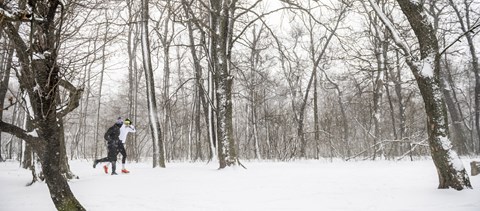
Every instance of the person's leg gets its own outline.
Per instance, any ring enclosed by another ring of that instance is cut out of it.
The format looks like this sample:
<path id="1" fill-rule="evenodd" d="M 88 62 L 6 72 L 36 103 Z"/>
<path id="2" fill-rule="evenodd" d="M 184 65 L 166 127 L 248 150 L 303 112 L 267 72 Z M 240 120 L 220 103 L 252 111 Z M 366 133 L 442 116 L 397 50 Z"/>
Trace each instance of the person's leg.
<path id="1" fill-rule="evenodd" d="M 117 173 L 115 171 L 116 169 L 116 164 L 115 166 L 117 159 L 117 153 L 118 155 L 117 149 L 113 146 L 109 146 L 108 155 L 108 160 L 112 165 L 112 175 Z M 109 174 L 108 173 L 108 164 L 104 166 L 105 173 Z"/>
<path id="2" fill-rule="evenodd" d="M 112 173 L 110 174 L 115 175 L 117 175 L 116 170 L 116 160 L 111 162 L 112 166 Z"/>
<path id="3" fill-rule="evenodd" d="M 109 157 L 104 157 L 106 158 L 102 158 L 95 161 L 97 163 L 106 162 L 110 161 Z"/>
<path id="4" fill-rule="evenodd" d="M 123 142 L 121 145 L 120 143 L 119 150 L 119 151 L 122 156 L 122 169 L 125 169 L 125 166 L 127 155 Z"/>
<path id="5" fill-rule="evenodd" d="M 93 164 L 93 168 L 96 168 L 97 163 L 98 165 L 98 161 L 99 160 L 95 159 Z"/>
<path id="6" fill-rule="evenodd" d="M 94 161 L 93 168 L 96 168 L 96 166 L 98 163 L 105 162 L 110 162 L 110 157 L 106 157 L 104 158 L 98 159 Z M 108 166 L 106 165 L 103 166 L 105 173 L 108 173 Z"/>

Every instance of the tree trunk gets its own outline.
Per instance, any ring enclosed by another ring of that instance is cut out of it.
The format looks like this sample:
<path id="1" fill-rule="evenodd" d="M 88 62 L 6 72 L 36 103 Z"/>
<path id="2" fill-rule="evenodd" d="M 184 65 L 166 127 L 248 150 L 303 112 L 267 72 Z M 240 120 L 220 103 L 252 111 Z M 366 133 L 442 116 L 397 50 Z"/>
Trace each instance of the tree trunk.
<path id="1" fill-rule="evenodd" d="M 475 76 L 475 95 L 474 100 L 475 126 L 477 133 L 478 146 L 477 153 L 480 154 L 480 68 L 477 54 L 473 37 L 472 33 L 473 34 L 470 15 L 471 3 L 469 3 L 465 0 L 463 1 L 465 9 L 465 13 L 464 17 L 463 17 L 455 3 L 451 0 L 448 1 L 453 8 L 460 24 L 462 31 L 464 34 L 467 41 L 472 61 L 471 62 L 473 72 Z"/>
<path id="2" fill-rule="evenodd" d="M 208 125 L 208 106 L 205 100 L 205 92 L 203 84 L 202 75 L 202 67 L 197 53 L 195 40 L 194 33 L 194 27 L 192 21 L 187 21 L 186 23 L 188 31 L 189 45 L 190 52 L 192 57 L 195 73 L 195 108 L 193 109 L 195 113 L 194 118 L 195 124 L 195 140 L 195 160 L 199 159 L 203 159 L 202 153 L 201 142 L 201 136 L 202 132 L 201 127 L 201 106 L 203 105 L 204 110 L 205 114 L 205 121 Z M 185 15 L 188 20 L 192 19 L 191 18 L 191 8 L 186 0 L 182 0 L 182 4 Z M 210 137 L 210 131 L 208 128 L 207 133 L 207 137 Z"/>
<path id="3" fill-rule="evenodd" d="M 135 29 L 137 25 L 130 23 L 137 21 L 138 13 L 134 9 L 134 3 L 137 1 L 131 0 L 127 0 L 128 14 L 129 19 L 128 32 L 127 44 L 128 62 L 128 71 L 129 69 L 128 78 L 129 83 L 128 100 L 128 117 L 136 123 L 137 96 L 138 86 L 137 80 L 138 70 L 136 61 L 137 53 L 138 40 L 135 35 L 136 33 Z M 126 144 L 126 150 L 128 155 L 130 155 L 126 158 L 130 161 L 135 160 L 138 156 L 135 149 L 137 141 L 137 136 L 134 132 L 135 135 Z"/>
<path id="4" fill-rule="evenodd" d="M 440 62 L 441 56 L 438 49 L 438 42 L 435 33 L 426 16 L 422 16 L 423 10 L 422 5 L 418 5 L 408 0 L 398 0 L 400 6 L 407 17 L 416 35 L 420 45 L 421 59 L 420 63 L 407 62 L 411 69 L 417 81 L 421 93 L 424 100 L 427 117 L 427 126 L 429 138 L 428 138 L 433 160 L 437 168 L 439 179 L 439 188 L 447 188 L 451 187 L 458 190 L 465 188 L 472 188 L 466 171 L 457 155 L 453 150 L 449 139 L 450 135 L 449 133 L 447 113 L 443 95 L 440 87 Z M 433 75 L 429 75 L 428 71 L 433 71 Z"/>
<path id="5" fill-rule="evenodd" d="M 457 190 L 461 190 L 465 188 L 472 188 L 468 175 L 461 161 L 455 151 L 453 151 L 451 146 L 446 108 L 443 95 L 440 86 L 440 55 L 438 47 L 438 42 L 433 28 L 423 10 L 423 6 L 419 2 L 408 0 L 397 0 L 403 12 L 406 16 L 419 42 L 421 59 L 417 61 L 411 55 L 405 43 L 399 39 L 399 35 L 391 23 L 384 16 L 376 4 L 372 0 L 368 0 L 393 35 L 395 43 L 403 50 L 406 55 L 406 62 L 415 77 L 423 99 L 427 116 L 427 121 L 428 139 L 433 161 L 436 167 L 439 179 L 439 184 L 438 188 L 447 188 L 451 187 Z"/>
<path id="6" fill-rule="evenodd" d="M 72 171 L 71 173 L 70 167 L 68 163 L 68 157 L 66 148 L 65 135 L 64 129 L 63 118 L 59 118 L 56 123 L 58 125 L 59 131 L 58 129 L 59 137 L 58 135 L 59 143 L 60 147 L 59 145 L 60 155 L 59 153 L 60 160 L 59 164 L 60 171 L 63 176 L 68 179 L 77 179 L 80 177 L 76 176 Z"/>
<path id="7" fill-rule="evenodd" d="M 403 104 L 402 83 L 401 71 L 400 62 L 400 58 L 398 50 L 395 50 L 395 68 L 387 68 L 387 72 L 386 75 L 389 76 L 389 81 L 392 81 L 394 85 L 394 89 L 397 100 L 398 115 L 399 127 L 398 132 L 396 132 L 395 116 L 394 112 L 393 105 L 389 106 L 392 108 L 391 114 L 392 118 L 392 122 L 395 138 L 397 140 L 402 140 L 405 132 L 405 108 Z M 400 152 L 400 148 L 397 144 L 394 149 L 396 154 L 394 155 L 400 155 L 399 150 Z"/>
<path id="8" fill-rule="evenodd" d="M 377 152 L 379 151 L 377 142 L 379 144 L 381 134 L 381 130 L 380 125 L 382 125 L 381 119 L 380 106 L 383 96 L 384 79 L 384 75 L 386 67 L 385 55 L 387 50 L 386 44 L 386 40 L 382 38 L 380 33 L 380 29 L 376 28 L 375 32 L 376 38 L 374 46 L 374 52 L 376 57 L 377 63 L 376 72 L 377 74 L 373 83 L 373 116 L 374 128 L 373 147 L 374 145 L 373 154 L 373 160 L 375 160 L 377 156 Z"/>
<path id="9" fill-rule="evenodd" d="M 314 137 L 315 149 L 315 153 L 314 157 L 315 159 L 319 159 L 320 155 L 320 127 L 319 118 L 318 99 L 318 80 L 317 73 L 316 71 L 314 76 L 313 93 L 313 101 L 314 129 Z"/>
<path id="10" fill-rule="evenodd" d="M 468 155 L 467 141 L 467 137 L 468 131 L 465 127 L 463 119 L 464 119 L 460 108 L 457 108 L 457 104 L 454 96 L 455 96 L 453 84 L 453 79 L 451 78 L 451 74 L 450 67 L 448 63 L 449 61 L 445 58 L 445 70 L 441 74 L 441 84 L 446 103 L 451 119 L 451 125 L 453 126 L 452 131 L 453 132 L 452 139 L 453 146 L 456 151 L 461 155 Z"/>
<path id="11" fill-rule="evenodd" d="M 13 106 L 14 101 L 13 97 L 9 98 L 10 105 L 6 105 L 4 104 L 8 87 L 10 76 L 10 71 L 12 67 L 12 63 L 13 49 L 10 45 L 11 44 L 6 43 L 6 47 L 7 45 L 6 51 L 1 53 L 0 64 L 0 119 L 3 119 L 3 111 L 8 109 L 8 107 Z M 2 156 L 2 143 L 1 132 L 0 135 L 0 162 L 4 162 L 4 158 Z"/>
<path id="12" fill-rule="evenodd" d="M 62 143 L 62 125 L 61 118 L 57 112 L 56 107 L 56 101 L 59 90 L 59 68 L 54 65 L 53 58 L 48 58 L 35 60 L 31 63 L 37 72 L 37 84 L 45 90 L 38 92 L 29 89 L 29 94 L 35 116 L 33 120 L 33 127 L 37 129 L 39 137 L 45 142 L 40 147 L 36 147 L 35 150 L 40 157 L 42 162 L 42 170 L 53 201 L 58 210 L 85 210 L 77 200 L 71 191 L 66 179 L 62 174 L 62 167 L 64 167 L 65 157 L 65 147 Z"/>
<path id="13" fill-rule="evenodd" d="M 218 155 L 218 150 L 219 134 L 217 134 L 217 128 L 220 123 L 217 122 L 217 113 L 215 107 L 217 104 L 217 98 L 216 92 L 218 85 L 217 80 L 218 82 L 217 65 L 218 61 L 217 56 L 217 43 L 219 38 L 216 34 L 216 30 L 219 24 L 218 15 L 215 11 L 210 11 L 209 15 L 210 27 L 211 30 L 208 30 L 208 34 L 210 38 L 209 43 L 208 50 L 211 58 L 213 58 L 210 65 L 208 65 L 208 98 L 209 100 L 207 108 L 208 128 L 209 133 L 210 159 L 218 159 L 220 155 Z M 219 10 L 219 0 L 210 1 L 210 7 L 215 9 Z"/>
<path id="14" fill-rule="evenodd" d="M 95 132 L 94 136 L 95 146 L 94 144 L 95 151 L 94 158 L 100 157 L 101 153 L 101 150 L 100 152 L 100 156 L 98 149 L 105 146 L 103 137 L 99 135 L 100 120 L 101 108 L 102 91 L 103 87 L 103 81 L 105 66 L 106 59 L 105 56 L 105 45 L 102 45 L 102 66 L 100 74 L 100 78 L 98 95 L 97 113 L 95 121 L 96 122 L 95 127 Z M 104 44 L 107 40 L 109 22 L 108 24 L 108 19 L 106 16 L 106 26 L 105 33 L 103 37 Z M 103 143 L 99 147 L 99 142 Z M 97 35 L 98 33 L 101 30 L 97 30 Z M 107 15 L 106 12 L 105 15 Z"/>
<path id="15" fill-rule="evenodd" d="M 264 115 L 263 117 L 265 120 L 265 125 L 264 123 L 266 133 L 265 135 L 266 149 L 266 153 L 265 151 L 266 157 L 267 159 L 271 159 L 273 156 L 273 149 L 271 141 L 271 140 L 270 121 L 268 117 L 269 112 L 269 108 L 267 100 L 265 99 L 263 99 L 264 103 L 263 104 L 263 111 Z M 263 90 L 263 95 L 266 99 L 267 93 L 265 87 Z"/>
<path id="16" fill-rule="evenodd" d="M 38 152 L 43 154 L 42 170 L 53 201 L 57 209 L 66 211 L 75 210 L 85 210 L 74 196 L 72 191 L 71 191 L 66 179 L 62 174 L 61 168 L 63 164 L 62 148 L 59 131 L 59 127 L 55 126 L 57 122 L 55 114 L 51 114 L 44 122 L 40 124 L 40 127 L 44 133 L 42 136 L 45 137 L 47 143 L 44 152 Z"/>
<path id="17" fill-rule="evenodd" d="M 149 19 L 148 4 L 149 0 L 142 0 L 142 47 L 143 67 L 145 71 L 146 86 L 147 92 L 147 99 L 149 116 L 150 128 L 153 144 L 152 151 L 153 149 L 153 165 L 154 169 L 158 165 L 163 168 L 165 168 L 165 153 L 164 144 L 162 140 L 162 135 L 160 125 L 160 121 L 158 117 L 158 112 L 157 105 L 155 97 L 155 88 L 153 71 L 151 59 L 149 38 L 148 31 L 149 33 L 148 26 Z"/>
<path id="18" fill-rule="evenodd" d="M 26 107 L 31 115 L 35 137 L 22 128 L 0 121 L 0 131 L 9 133 L 25 140 L 31 145 L 40 158 L 45 179 L 53 202 L 58 210 L 85 210 L 76 199 L 70 189 L 66 179 L 61 173 L 62 151 L 62 147 L 60 130 L 61 120 L 64 116 L 76 108 L 83 90 L 78 90 L 72 85 L 61 78 L 64 74 L 57 65 L 57 54 L 60 47 L 60 34 L 62 27 L 55 23 L 64 18 L 64 8 L 63 1 L 52 0 L 48 1 L 35 1 L 30 5 L 35 13 L 32 17 L 30 35 L 31 39 L 29 43 L 34 45 L 27 47 L 27 43 L 18 33 L 12 23 L 4 21 L 2 26 L 9 39 L 13 42 L 16 49 L 19 66 L 17 75 L 21 90 L 26 92 Z M 60 85 L 70 93 L 67 106 L 58 111 L 57 107 L 64 102 L 57 102 Z M 21 12 L 12 17 L 16 20 L 24 20 L 25 16 Z M 43 21 L 39 25 L 35 17 L 42 17 Z M 62 16 L 56 18 L 57 13 Z"/>
<path id="19" fill-rule="evenodd" d="M 232 95 L 233 77 L 230 72 L 229 66 L 230 60 L 229 54 L 231 46 L 230 40 L 232 31 L 231 27 L 232 25 L 230 17 L 232 17 L 236 0 L 212 0 L 210 5 L 212 8 L 211 17 L 212 31 L 217 32 L 212 36 L 213 52 L 210 53 L 213 60 L 213 64 L 216 82 L 216 98 L 217 120 L 218 148 L 219 168 L 222 169 L 228 166 L 236 165 L 238 160 L 234 138 L 233 129 L 232 112 Z"/>
<path id="20" fill-rule="evenodd" d="M 337 91 L 337 103 L 338 103 L 341 114 L 341 118 L 340 119 L 342 123 L 342 141 L 344 145 L 344 148 L 345 152 L 343 156 L 347 158 L 351 157 L 351 150 L 349 137 L 349 133 L 350 127 L 349 129 L 348 121 L 345 104 L 343 102 L 343 93 L 341 90 L 339 85 L 329 78 L 325 71 L 323 71 L 324 74 L 328 82 L 333 85 L 335 90 Z M 332 148 L 332 155 L 333 153 L 333 146 L 331 143 L 330 145 Z"/>

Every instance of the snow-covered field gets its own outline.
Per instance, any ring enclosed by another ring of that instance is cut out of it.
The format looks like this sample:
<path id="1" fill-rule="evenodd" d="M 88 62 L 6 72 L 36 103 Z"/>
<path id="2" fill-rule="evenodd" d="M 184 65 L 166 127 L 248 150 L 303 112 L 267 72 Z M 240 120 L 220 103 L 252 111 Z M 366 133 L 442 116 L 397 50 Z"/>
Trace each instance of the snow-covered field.
<path id="1" fill-rule="evenodd" d="M 101 164 L 94 170 L 90 161 L 74 161 L 70 163 L 72 171 L 81 178 L 71 181 L 70 185 L 76 197 L 86 209 L 91 211 L 126 210 L 187 210 L 230 211 L 239 210 L 244 211 L 259 210 L 264 211 L 297 210 L 341 210 L 364 211 L 370 210 L 387 211 L 480 211 L 480 176 L 470 177 L 474 189 L 458 191 L 452 189 L 442 190 L 437 189 L 438 181 L 435 168 L 431 160 L 393 162 L 389 161 L 360 161 L 356 162 L 300 161 L 286 163 L 282 162 L 243 162 L 247 169 L 239 167 L 222 170 L 217 170 L 217 163 L 167 163 L 167 169 L 152 168 L 150 163 L 128 164 L 131 174 L 113 176 L 104 174 Z M 16 162 L 0 162 L 0 211 L 50 211 L 55 210 L 45 183 L 38 183 L 28 187 L 24 186 L 31 180 L 31 173 L 18 167 Z M 463 159 L 464 164 L 470 173 L 469 159 Z"/>

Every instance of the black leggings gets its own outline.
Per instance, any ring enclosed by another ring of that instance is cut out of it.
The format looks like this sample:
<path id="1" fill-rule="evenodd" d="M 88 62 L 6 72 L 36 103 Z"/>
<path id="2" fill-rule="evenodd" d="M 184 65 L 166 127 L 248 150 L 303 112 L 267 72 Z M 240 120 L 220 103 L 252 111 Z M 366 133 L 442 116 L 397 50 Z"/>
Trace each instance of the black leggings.
<path id="1" fill-rule="evenodd" d="M 111 162 L 112 166 L 112 172 L 115 172 L 116 168 L 116 164 L 118 151 L 117 147 L 116 147 L 113 145 L 108 145 L 108 153 L 107 157 L 98 160 L 95 162 Z"/>
<path id="2" fill-rule="evenodd" d="M 107 157 L 97 160 L 99 162 L 116 162 L 117 160 L 118 151 L 117 147 L 113 146 L 114 145 L 109 145 L 108 148 L 108 152 Z"/>
<path id="3" fill-rule="evenodd" d="M 126 162 L 127 154 L 123 143 L 120 142 L 118 146 L 118 151 L 122 156 L 122 164 L 125 164 Z"/>

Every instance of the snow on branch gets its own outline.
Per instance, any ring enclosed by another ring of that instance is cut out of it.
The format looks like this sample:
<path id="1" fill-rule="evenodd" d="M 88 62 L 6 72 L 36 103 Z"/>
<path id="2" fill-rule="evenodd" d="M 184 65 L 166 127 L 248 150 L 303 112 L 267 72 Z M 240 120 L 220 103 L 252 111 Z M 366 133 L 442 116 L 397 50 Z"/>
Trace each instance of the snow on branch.
<path id="1" fill-rule="evenodd" d="M 4 132 L 9 133 L 21 139 L 26 141 L 31 144 L 34 142 L 39 140 L 38 135 L 37 137 L 36 132 L 32 131 L 26 131 L 23 129 L 19 127 L 9 123 L 3 122 L 1 119 L 0 122 L 0 132 Z"/>
<path id="2" fill-rule="evenodd" d="M 377 4 L 372 0 L 368 0 L 377 15 L 390 32 L 394 41 L 396 44 L 403 52 L 407 57 L 407 58 L 412 56 L 408 50 L 408 45 L 400 38 L 400 34 L 395 28 L 391 22 L 381 10 Z"/>
<path id="3" fill-rule="evenodd" d="M 4 21 L 30 21 L 32 17 L 32 14 L 24 10 L 13 11 L 11 12 L 6 10 L 2 8 L 0 8 L 0 23 Z"/>

